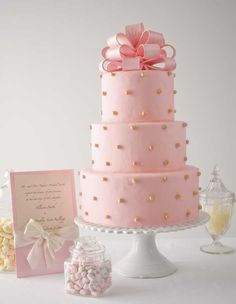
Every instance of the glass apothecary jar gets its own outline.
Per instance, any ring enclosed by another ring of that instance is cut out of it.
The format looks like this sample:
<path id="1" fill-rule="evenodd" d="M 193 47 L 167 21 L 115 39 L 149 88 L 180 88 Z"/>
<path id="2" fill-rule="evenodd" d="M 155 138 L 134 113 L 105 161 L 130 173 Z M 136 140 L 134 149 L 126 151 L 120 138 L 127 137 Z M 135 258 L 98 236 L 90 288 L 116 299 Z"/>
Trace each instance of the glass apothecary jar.
<path id="1" fill-rule="evenodd" d="M 0 178 L 0 271 L 6 271 L 10 272 L 15 270 L 15 257 L 14 240 L 13 228 L 12 211 L 11 202 L 10 179 L 10 172 L 6 171 Z"/>
<path id="2" fill-rule="evenodd" d="M 102 244 L 97 241 L 95 237 L 89 236 L 85 236 L 79 238 L 74 246 L 70 250 L 71 254 L 70 258 L 66 260 L 64 265 L 65 277 L 65 286 L 66 292 L 76 295 L 89 296 L 98 297 L 103 295 L 110 288 L 112 283 L 111 276 L 111 263 L 110 259 L 106 255 L 105 248 Z"/>
<path id="3" fill-rule="evenodd" d="M 221 180 L 219 176 L 219 167 L 215 166 L 212 173 L 212 178 L 209 183 L 206 189 L 200 193 L 200 201 L 204 210 L 210 215 L 210 218 L 206 225 L 207 230 L 213 241 L 211 244 L 201 246 L 201 250 L 208 253 L 217 254 L 229 253 L 233 251 L 233 248 L 224 245 L 219 241 L 220 237 L 226 233 L 230 225 L 232 215 L 233 211 L 233 203 L 235 202 L 235 198 L 234 193 L 228 191 Z"/>

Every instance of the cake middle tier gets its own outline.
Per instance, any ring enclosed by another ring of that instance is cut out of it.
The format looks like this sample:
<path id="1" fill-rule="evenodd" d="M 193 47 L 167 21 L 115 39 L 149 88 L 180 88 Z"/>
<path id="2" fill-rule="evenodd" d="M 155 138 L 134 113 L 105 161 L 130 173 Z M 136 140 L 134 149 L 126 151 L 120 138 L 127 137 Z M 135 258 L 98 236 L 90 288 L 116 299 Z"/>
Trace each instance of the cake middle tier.
<path id="1" fill-rule="evenodd" d="M 180 170 L 185 168 L 186 156 L 186 133 L 185 128 L 187 124 L 179 121 L 177 122 L 164 122 L 142 123 L 107 123 L 91 124 L 91 131 L 92 170 L 102 171 L 119 172 L 152 172 L 165 171 Z"/>

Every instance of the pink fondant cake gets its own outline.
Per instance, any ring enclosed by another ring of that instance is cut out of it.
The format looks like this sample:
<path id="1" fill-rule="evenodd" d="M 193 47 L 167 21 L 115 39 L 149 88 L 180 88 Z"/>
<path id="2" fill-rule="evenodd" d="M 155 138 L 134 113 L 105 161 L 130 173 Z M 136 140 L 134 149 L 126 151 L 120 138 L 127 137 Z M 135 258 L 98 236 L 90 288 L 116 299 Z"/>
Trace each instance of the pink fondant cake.
<path id="1" fill-rule="evenodd" d="M 90 125 L 91 133 L 92 168 L 80 171 L 80 190 L 81 202 L 80 207 L 81 215 L 85 221 L 108 226 L 119 227 L 154 227 L 180 224 L 197 218 L 199 213 L 198 180 L 200 173 L 196 167 L 186 165 L 187 158 L 186 153 L 186 122 L 174 121 L 174 96 L 175 92 L 174 87 L 175 50 L 172 46 L 165 44 L 162 34 L 145 30 L 142 24 L 127 26 L 125 34 L 120 33 L 109 39 L 108 44 L 102 51 L 104 59 L 101 65 L 103 70 L 101 75 L 102 87 L 102 123 Z M 168 58 L 166 49 L 169 46 L 173 51 L 173 56 Z"/>

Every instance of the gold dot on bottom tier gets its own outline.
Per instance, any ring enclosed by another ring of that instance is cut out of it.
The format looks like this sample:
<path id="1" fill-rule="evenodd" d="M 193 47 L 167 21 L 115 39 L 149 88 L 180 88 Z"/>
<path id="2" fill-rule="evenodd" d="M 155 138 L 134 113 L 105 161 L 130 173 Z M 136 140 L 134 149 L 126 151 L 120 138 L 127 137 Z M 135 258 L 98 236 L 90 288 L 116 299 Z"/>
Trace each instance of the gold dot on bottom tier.
<path id="1" fill-rule="evenodd" d="M 163 176 L 162 179 L 163 182 L 167 182 L 168 178 L 167 176 Z"/>
<path id="2" fill-rule="evenodd" d="M 185 163 L 187 161 L 187 157 L 185 155 L 184 159 Z"/>
<path id="3" fill-rule="evenodd" d="M 183 128 L 187 127 L 188 124 L 185 122 L 183 122 L 182 125 Z"/>
<path id="4" fill-rule="evenodd" d="M 164 124 L 161 126 L 163 130 L 166 130 L 167 128 L 167 126 L 168 125 Z"/>
<path id="5" fill-rule="evenodd" d="M 191 214 L 191 212 L 189 211 L 186 212 L 186 217 L 189 217 Z"/>
<path id="6" fill-rule="evenodd" d="M 124 94 L 125 92 L 125 95 L 131 95 L 132 92 L 129 90 L 125 90 Z"/>
<path id="7" fill-rule="evenodd" d="M 82 196 L 82 192 L 79 192 L 79 195 Z"/>
<path id="8" fill-rule="evenodd" d="M 115 117 L 116 116 L 118 115 L 118 111 L 112 111 L 112 113 Z"/>
<path id="9" fill-rule="evenodd" d="M 107 126 L 103 126 L 103 130 L 107 130 L 108 129 Z"/>
<path id="10" fill-rule="evenodd" d="M 169 219 L 169 217 L 170 217 L 168 213 L 164 213 L 164 215 L 163 215 L 165 220 Z"/>
<path id="11" fill-rule="evenodd" d="M 125 199 L 123 198 L 118 198 L 117 202 L 120 203 L 125 203 Z"/>
<path id="12" fill-rule="evenodd" d="M 140 217 L 136 216 L 135 216 L 133 220 L 135 223 L 139 223 L 141 221 Z"/>
<path id="13" fill-rule="evenodd" d="M 102 177 L 102 181 L 108 181 L 108 178 L 106 177 Z"/>
<path id="14" fill-rule="evenodd" d="M 107 219 L 111 219 L 111 216 L 110 215 L 106 215 L 105 218 Z"/>
<path id="15" fill-rule="evenodd" d="M 83 213 L 86 214 L 84 215 L 88 216 L 88 212 L 87 211 Z"/>
<path id="16" fill-rule="evenodd" d="M 176 201 L 177 200 L 181 199 L 181 196 L 178 192 L 175 196 Z"/>
<path id="17" fill-rule="evenodd" d="M 198 209 L 201 210 L 202 209 L 202 205 L 200 204 L 198 204 Z"/>
<path id="18" fill-rule="evenodd" d="M 110 166 L 111 164 L 111 163 L 107 161 L 105 164 L 107 165 L 105 166 Z"/>
<path id="19" fill-rule="evenodd" d="M 95 143 L 94 146 L 97 148 L 99 148 L 99 144 Z"/>
<path id="20" fill-rule="evenodd" d="M 156 95 L 157 93 L 158 95 L 162 93 L 162 90 L 161 89 L 157 89 L 156 91 Z"/>
<path id="21" fill-rule="evenodd" d="M 187 174 L 185 174 L 184 177 L 185 180 L 188 180 L 189 179 L 189 175 Z"/>
<path id="22" fill-rule="evenodd" d="M 82 178 L 85 179 L 86 179 L 86 175 L 82 175 Z"/>
<path id="23" fill-rule="evenodd" d="M 177 90 L 173 90 L 173 94 L 177 94 Z"/>
<path id="24" fill-rule="evenodd" d="M 133 161 L 132 164 L 134 167 L 141 165 L 139 164 L 141 163 L 137 161 Z"/>
<path id="25" fill-rule="evenodd" d="M 176 143 L 175 146 L 175 148 L 178 148 L 182 145 L 180 143 Z"/>
<path id="26" fill-rule="evenodd" d="M 163 163 L 164 166 L 166 166 L 170 163 L 169 162 L 168 160 L 164 160 Z"/>
<path id="27" fill-rule="evenodd" d="M 194 196 L 198 195 L 198 191 L 193 191 L 192 195 L 193 193 L 193 197 Z"/>
<path id="28" fill-rule="evenodd" d="M 173 112 L 173 109 L 168 109 L 168 112 L 169 114 Z"/>
<path id="29" fill-rule="evenodd" d="M 131 130 L 137 130 L 137 126 L 133 125 L 131 125 L 129 126 Z"/>
<path id="30" fill-rule="evenodd" d="M 153 145 L 149 145 L 148 150 L 151 151 L 155 148 L 154 147 Z"/>
<path id="31" fill-rule="evenodd" d="M 119 144 L 119 145 L 116 146 L 118 150 L 119 149 L 123 149 L 123 146 Z"/>
<path id="32" fill-rule="evenodd" d="M 189 144 L 189 140 L 187 138 L 186 143 L 187 144 Z"/>
<path id="33" fill-rule="evenodd" d="M 168 76 L 171 76 L 172 74 L 171 70 L 170 72 L 169 70 L 167 73 Z"/>
<path id="34" fill-rule="evenodd" d="M 144 76 L 144 72 L 141 72 L 140 75 L 141 78 L 145 77 Z"/>
<path id="35" fill-rule="evenodd" d="M 115 76 L 116 74 L 117 73 L 111 72 L 111 76 Z"/>
<path id="36" fill-rule="evenodd" d="M 201 176 L 201 172 L 199 170 L 197 173 L 197 176 Z"/>
<path id="37" fill-rule="evenodd" d="M 202 189 L 201 187 L 198 188 L 200 192 Z"/>
<path id="38" fill-rule="evenodd" d="M 97 197 L 95 196 L 93 196 L 93 201 L 97 201 Z"/>
<path id="39" fill-rule="evenodd" d="M 106 91 L 102 91 L 102 95 L 105 96 L 107 95 L 107 92 Z"/>
<path id="40" fill-rule="evenodd" d="M 132 179 L 130 180 L 132 184 L 134 184 L 138 183 L 138 179 L 134 178 L 130 178 Z"/>
<path id="41" fill-rule="evenodd" d="M 154 202 L 155 200 L 155 196 L 153 195 L 149 195 L 148 200 L 150 202 Z"/>

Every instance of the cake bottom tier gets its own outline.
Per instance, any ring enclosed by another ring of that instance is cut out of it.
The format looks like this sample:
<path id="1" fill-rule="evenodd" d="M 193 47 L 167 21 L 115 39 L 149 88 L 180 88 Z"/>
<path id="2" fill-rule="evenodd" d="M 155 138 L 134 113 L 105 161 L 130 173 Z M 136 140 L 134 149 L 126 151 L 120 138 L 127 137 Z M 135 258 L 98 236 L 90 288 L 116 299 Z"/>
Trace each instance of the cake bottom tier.
<path id="1" fill-rule="evenodd" d="M 149 173 L 111 173 L 99 172 L 88 169 L 80 171 L 80 193 L 81 199 L 80 210 L 80 214 L 85 221 L 97 224 L 113 227 L 156 227 L 180 224 L 196 219 L 199 213 L 198 178 L 199 174 L 198 169 L 192 166 L 187 166 L 186 169 L 180 171 Z"/>

